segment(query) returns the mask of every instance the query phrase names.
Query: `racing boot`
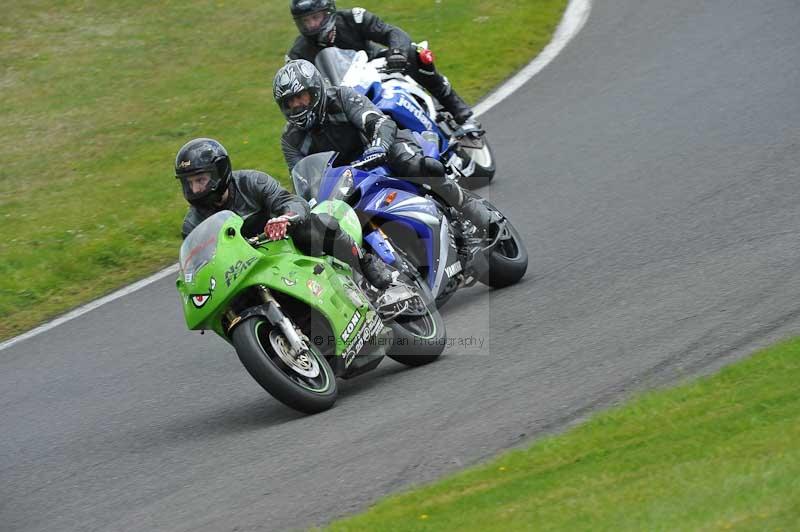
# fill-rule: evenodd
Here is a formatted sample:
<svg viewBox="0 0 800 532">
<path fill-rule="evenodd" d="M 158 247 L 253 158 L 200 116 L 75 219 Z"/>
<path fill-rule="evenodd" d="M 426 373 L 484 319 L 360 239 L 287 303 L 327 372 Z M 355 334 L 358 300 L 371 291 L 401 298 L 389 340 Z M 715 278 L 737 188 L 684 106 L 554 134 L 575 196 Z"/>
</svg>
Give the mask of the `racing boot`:
<svg viewBox="0 0 800 532">
<path fill-rule="evenodd" d="M 420 165 L 425 177 L 431 178 L 431 183 L 436 187 L 431 189 L 441 197 L 443 201 L 458 211 L 461 217 L 472 223 L 480 233 L 485 233 L 493 219 L 492 213 L 481 200 L 465 193 L 461 187 L 455 180 L 447 178 L 444 165 L 436 159 L 424 157 Z"/>
<path fill-rule="evenodd" d="M 449 83 L 444 86 L 445 88 L 437 98 L 446 110 L 451 113 L 457 123 L 461 125 L 468 121 L 473 114 L 472 110 L 456 92 L 452 88 Z"/>
<path fill-rule="evenodd" d="M 361 272 L 368 283 L 379 290 L 384 290 L 390 286 L 393 281 L 393 275 L 391 271 L 383 261 L 372 253 L 364 253 L 359 260 L 359 264 Z"/>
<path fill-rule="evenodd" d="M 481 199 L 469 196 L 465 198 L 459 210 L 462 217 L 470 222 L 475 226 L 479 233 L 486 233 L 494 219 L 493 212 L 489 210 Z"/>
<path fill-rule="evenodd" d="M 365 280 L 379 291 L 386 289 L 394 279 L 391 271 L 384 262 L 374 255 L 368 252 L 354 241 L 348 234 L 341 230 L 337 222 L 327 214 L 316 215 L 318 222 L 324 224 L 324 243 L 321 247 L 329 252 L 338 259 L 346 263 L 355 271 L 360 271 Z"/>
</svg>

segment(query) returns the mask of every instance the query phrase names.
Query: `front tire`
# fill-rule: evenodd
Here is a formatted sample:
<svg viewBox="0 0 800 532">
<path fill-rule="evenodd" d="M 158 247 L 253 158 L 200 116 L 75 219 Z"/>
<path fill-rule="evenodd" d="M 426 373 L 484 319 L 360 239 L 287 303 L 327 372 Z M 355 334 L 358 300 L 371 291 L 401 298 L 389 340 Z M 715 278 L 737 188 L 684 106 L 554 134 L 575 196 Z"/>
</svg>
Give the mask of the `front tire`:
<svg viewBox="0 0 800 532">
<path fill-rule="evenodd" d="M 506 233 L 486 257 L 488 264 L 488 269 L 477 277 L 479 281 L 493 288 L 502 288 L 518 283 L 526 273 L 528 265 L 528 253 L 520 235 L 510 221 L 506 220 L 501 230 Z"/>
<path fill-rule="evenodd" d="M 238 356 L 250 375 L 270 394 L 284 404 L 294 409 L 307 414 L 314 414 L 331 408 L 336 400 L 338 392 L 334 374 L 326 359 L 310 344 L 309 351 L 298 357 L 292 357 L 288 350 L 288 342 L 278 328 L 273 329 L 265 319 L 260 317 L 252 317 L 245 320 L 234 329 L 232 340 Z M 285 360 L 294 360 L 292 365 Z"/>
<path fill-rule="evenodd" d="M 480 148 L 464 147 L 460 149 L 460 154 L 462 158 L 473 161 L 475 163 L 472 175 L 460 178 L 459 183 L 464 187 L 468 189 L 476 189 L 488 185 L 492 180 L 496 172 L 496 166 L 494 153 L 485 135 L 481 139 L 484 145 Z"/>
</svg>

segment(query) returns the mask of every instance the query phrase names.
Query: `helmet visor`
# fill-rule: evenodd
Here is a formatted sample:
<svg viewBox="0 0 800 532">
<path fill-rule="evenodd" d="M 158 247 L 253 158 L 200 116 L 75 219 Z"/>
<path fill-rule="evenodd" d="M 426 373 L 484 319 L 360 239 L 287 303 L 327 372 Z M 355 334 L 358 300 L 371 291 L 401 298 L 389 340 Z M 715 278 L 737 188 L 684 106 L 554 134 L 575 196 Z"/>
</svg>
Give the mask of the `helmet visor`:
<svg viewBox="0 0 800 532">
<path fill-rule="evenodd" d="M 296 25 L 301 34 L 308 36 L 314 36 L 325 30 L 329 29 L 329 27 L 332 21 L 333 14 L 330 9 L 326 9 L 302 15 L 295 16 L 294 19 Z"/>
<path fill-rule="evenodd" d="M 186 175 L 179 175 L 178 177 L 181 181 L 184 195 L 187 200 L 190 200 L 204 197 L 217 187 L 214 177 L 210 171 L 203 172 Z"/>
<path fill-rule="evenodd" d="M 281 98 L 280 105 L 282 110 L 286 117 L 291 119 L 292 117 L 301 116 L 309 110 L 312 106 L 312 95 L 308 89 L 305 89 L 297 93 L 288 94 Z"/>
<path fill-rule="evenodd" d="M 288 121 L 302 128 L 312 127 L 319 118 L 315 113 L 317 107 L 320 99 L 320 91 L 313 87 L 303 90 L 297 93 L 287 94 L 280 99 L 280 106 L 281 110 Z"/>
</svg>

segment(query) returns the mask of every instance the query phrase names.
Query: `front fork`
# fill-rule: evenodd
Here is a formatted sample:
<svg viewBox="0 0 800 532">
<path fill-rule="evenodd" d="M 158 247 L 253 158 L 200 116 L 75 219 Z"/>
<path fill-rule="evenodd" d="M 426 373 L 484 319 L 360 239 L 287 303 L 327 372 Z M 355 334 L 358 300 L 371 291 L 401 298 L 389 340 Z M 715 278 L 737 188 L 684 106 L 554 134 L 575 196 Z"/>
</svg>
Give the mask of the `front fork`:
<svg viewBox="0 0 800 532">
<path fill-rule="evenodd" d="M 240 315 L 235 314 L 234 310 L 228 310 L 226 315 L 230 324 L 228 331 L 229 334 L 237 324 L 246 318 L 255 315 L 259 315 L 265 317 L 272 326 L 279 328 L 295 353 L 301 353 L 309 349 L 307 344 L 304 338 L 300 336 L 291 321 L 283 312 L 280 305 L 271 293 L 267 287 L 259 285 L 257 289 L 264 304 L 253 308 L 248 309 Z"/>
</svg>

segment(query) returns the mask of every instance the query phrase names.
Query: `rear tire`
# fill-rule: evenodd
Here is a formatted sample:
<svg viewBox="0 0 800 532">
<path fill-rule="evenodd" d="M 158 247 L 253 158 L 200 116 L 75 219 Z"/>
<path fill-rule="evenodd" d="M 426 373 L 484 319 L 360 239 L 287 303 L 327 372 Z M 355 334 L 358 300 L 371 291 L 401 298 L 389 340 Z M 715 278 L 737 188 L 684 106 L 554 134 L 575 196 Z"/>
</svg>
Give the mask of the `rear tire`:
<svg viewBox="0 0 800 532">
<path fill-rule="evenodd" d="M 240 360 L 252 377 L 270 394 L 284 404 L 296 410 L 309 414 L 317 413 L 331 408 L 336 400 L 338 392 L 334 374 L 326 359 L 310 344 L 305 360 L 310 368 L 309 374 L 313 373 L 315 367 L 318 372 L 317 376 L 311 377 L 300 373 L 285 362 L 278 353 L 278 349 L 282 349 L 281 342 L 288 344 L 279 329 L 270 330 L 272 326 L 262 317 L 251 317 L 239 324 L 233 332 L 233 343 Z M 289 356 L 284 350 L 285 356 Z"/>
</svg>

